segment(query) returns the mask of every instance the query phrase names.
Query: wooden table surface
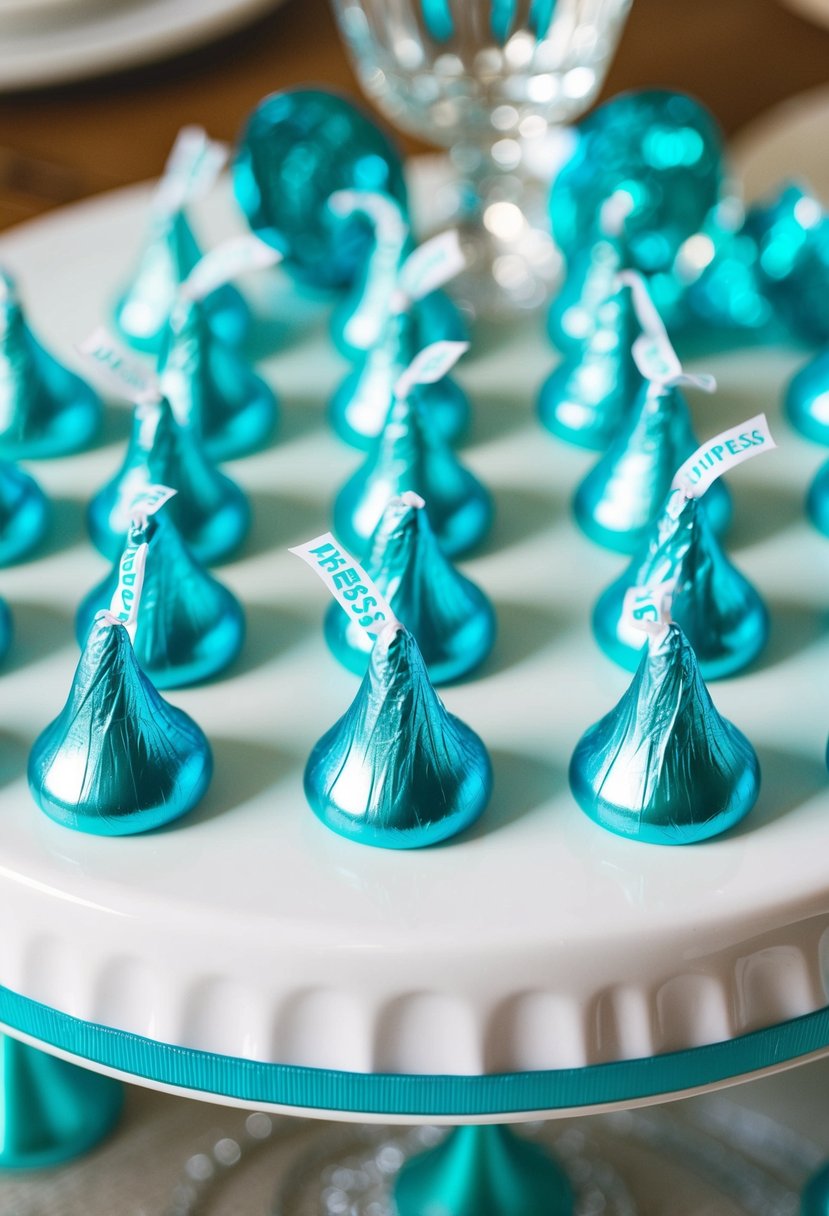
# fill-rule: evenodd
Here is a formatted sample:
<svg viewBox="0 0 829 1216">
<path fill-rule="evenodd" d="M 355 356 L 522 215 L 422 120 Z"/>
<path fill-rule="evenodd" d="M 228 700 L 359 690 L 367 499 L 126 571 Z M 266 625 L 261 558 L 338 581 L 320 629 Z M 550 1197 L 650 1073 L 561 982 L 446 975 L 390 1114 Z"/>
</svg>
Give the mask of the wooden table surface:
<svg viewBox="0 0 829 1216">
<path fill-rule="evenodd" d="M 299 82 L 318 82 L 358 91 L 326 0 L 289 0 L 252 25 L 219 43 L 163 63 L 79 84 L 0 97 L 0 228 L 65 200 L 156 175 L 179 127 L 188 122 L 202 123 L 217 139 L 233 140 L 247 112 L 267 93 Z M 626 88 L 659 85 L 691 91 L 712 109 L 729 134 L 778 101 L 826 82 L 829 65 L 829 30 L 805 22 L 775 0 L 635 0 L 630 20 L 603 94 L 607 96 Z"/>
</svg>

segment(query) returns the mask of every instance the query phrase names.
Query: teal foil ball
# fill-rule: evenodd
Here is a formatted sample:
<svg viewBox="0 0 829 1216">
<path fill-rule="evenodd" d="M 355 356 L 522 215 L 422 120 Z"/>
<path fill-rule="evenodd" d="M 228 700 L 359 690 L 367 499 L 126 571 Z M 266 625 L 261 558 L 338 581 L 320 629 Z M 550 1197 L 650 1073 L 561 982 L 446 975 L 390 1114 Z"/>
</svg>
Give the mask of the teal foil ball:
<svg viewBox="0 0 829 1216">
<path fill-rule="evenodd" d="M 55 1166 L 89 1151 L 113 1129 L 121 1112 L 123 1092 L 120 1082 L 62 1060 L 4 1034 L 0 1036 L 0 1170 L 32 1170 Z"/>
<path fill-rule="evenodd" d="M 162 342 L 158 370 L 161 385 L 177 416 L 187 418 L 200 436 L 205 451 L 211 460 L 222 461 L 247 455 L 262 447 L 274 430 L 277 417 L 277 402 L 273 391 L 251 368 L 245 357 L 237 349 L 216 338 L 203 301 L 183 302 L 174 309 Z"/>
<path fill-rule="evenodd" d="M 396 617 L 413 633 L 432 682 L 438 684 L 463 678 L 486 658 L 494 644 L 496 632 L 495 613 L 489 600 L 477 586 L 454 569 L 439 548 L 422 501 L 415 495 L 405 494 L 389 501 L 361 563 L 390 604 Z M 366 669 L 374 642 L 370 635 L 344 613 L 338 603 L 331 603 L 325 619 L 325 636 L 332 653 L 349 669 L 362 675 Z"/>
<path fill-rule="evenodd" d="M 632 409 L 642 378 L 634 362 L 631 347 L 640 330 L 634 314 L 629 289 L 622 286 L 597 308 L 593 327 L 579 348 L 567 354 L 542 386 L 538 400 L 538 412 L 542 424 L 558 438 L 591 450 L 604 450 L 616 436 Z"/>
<path fill-rule="evenodd" d="M 387 419 L 364 464 L 346 483 L 336 498 L 333 509 L 335 534 L 350 549 L 364 553 L 390 499 L 410 490 L 425 500 L 430 523 L 444 554 L 451 557 L 467 552 L 483 539 L 491 524 L 492 502 L 486 489 L 459 461 L 413 397 L 405 401 L 394 401 Z"/>
<path fill-rule="evenodd" d="M 116 330 L 132 347 L 145 353 L 158 354 L 164 341 L 170 316 L 178 300 L 181 286 L 203 256 L 184 212 L 176 211 L 171 214 L 153 215 L 133 276 L 116 301 L 113 314 Z M 224 284 L 205 298 L 203 305 L 212 330 L 220 340 L 236 347 L 245 341 L 251 324 L 249 308 L 241 295 L 231 284 Z"/>
<path fill-rule="evenodd" d="M 676 580 L 672 612 L 695 652 L 704 680 L 729 677 L 749 665 L 763 649 L 768 637 L 769 624 L 767 610 L 757 591 L 727 559 L 713 532 L 701 499 L 686 499 L 681 492 L 671 494 L 626 571 L 606 589 L 597 602 L 593 615 L 593 629 L 600 647 L 613 660 L 630 671 L 637 668 L 646 636 L 624 617 L 623 604 L 627 590 L 633 587 L 653 587 Z"/>
<path fill-rule="evenodd" d="M 757 272 L 761 288 L 788 329 L 799 340 L 820 345 L 829 344 L 829 301 L 826 296 L 829 279 L 829 218 L 816 198 L 794 185 L 787 185 L 775 199 L 752 208 L 746 216 L 744 232 L 755 241 L 757 249 Z"/>
<path fill-rule="evenodd" d="M 692 647 L 677 625 L 670 625 L 663 641 L 649 644 L 628 690 L 613 710 L 586 732 L 575 749 L 569 771 L 571 789 L 579 806 L 595 823 L 619 835 L 651 844 L 692 844 L 724 832 L 745 817 L 757 801 L 760 784 L 759 761 L 746 736 L 717 712 L 705 685 Z"/>
<path fill-rule="evenodd" d="M 123 549 L 130 523 L 132 495 L 146 483 L 174 486 L 177 492 L 166 509 L 191 552 L 199 561 L 210 564 L 227 558 L 240 546 L 250 527 L 250 505 L 238 486 L 214 467 L 205 454 L 195 428 L 177 421 L 167 400 L 163 399 L 158 406 L 159 418 L 149 442 L 143 438 L 146 419 L 137 410 L 125 458 L 119 471 L 91 500 L 87 514 L 90 537 L 99 551 L 113 561 L 117 560 Z"/>
<path fill-rule="evenodd" d="M 0 460 L 0 566 L 10 565 L 29 557 L 39 546 L 47 532 L 49 521 L 49 505 L 43 492 L 35 480 L 11 463 Z"/>
<path fill-rule="evenodd" d="M 594 110 L 578 126 L 578 140 L 574 154 L 555 179 L 550 199 L 550 214 L 555 238 L 567 257 L 595 239 L 597 219 L 606 200 L 614 196 L 627 206 L 623 229 L 629 257 L 629 266 L 647 273 L 670 269 L 683 242 L 701 229 L 710 210 L 718 203 L 723 177 L 723 138 L 711 114 L 690 96 L 658 89 L 623 93 Z"/>
<path fill-rule="evenodd" d="M 357 215 L 338 220 L 326 205 L 331 195 L 339 189 L 358 189 L 388 193 L 406 209 L 407 202 L 400 155 L 388 137 L 364 111 L 337 93 L 311 88 L 296 88 L 268 96 L 256 107 L 240 137 L 233 169 L 235 195 L 254 233 L 281 251 L 286 269 L 303 283 L 329 289 L 347 286 L 361 273 L 370 250 L 372 237 L 369 221 Z"/>
<path fill-rule="evenodd" d="M 245 619 L 242 606 L 230 590 L 209 574 L 190 553 L 164 509 L 160 515 L 153 516 L 144 532 L 131 532 L 130 539 L 136 543 L 149 542 L 144 581 L 134 643 L 135 655 L 142 669 L 159 689 L 175 688 L 208 680 L 229 666 L 239 654 L 245 638 Z M 116 562 L 110 574 L 81 600 L 76 619 L 78 641 L 83 646 L 98 613 L 108 608 L 118 584 L 120 562 Z"/>
<path fill-rule="evenodd" d="M 394 849 L 420 848 L 443 841 L 468 827 L 482 814 L 492 790 L 491 763 L 482 741 L 469 727 L 447 712 L 433 688 L 415 640 L 403 626 L 390 627 L 376 641 L 364 681 L 347 713 L 317 742 L 305 767 L 305 794 L 314 813 L 331 830 L 361 844 Z"/>
<path fill-rule="evenodd" d="M 528 1142 L 504 1125 L 455 1127 L 440 1145 L 414 1157 L 402 1167 L 394 1187 L 394 1198 L 398 1216 L 445 1216 L 573 1216 L 575 1201 L 568 1179 L 555 1160 L 539 1145 Z"/>
<path fill-rule="evenodd" d="M 394 399 L 394 385 L 420 348 L 416 346 L 415 323 L 412 314 L 402 313 L 388 317 L 379 341 L 367 354 L 364 363 L 345 377 L 334 394 L 329 407 L 329 419 L 334 430 L 345 442 L 361 450 L 368 451 L 382 430 Z M 419 402 L 428 425 L 450 442 L 456 440 L 467 426 L 470 414 L 470 405 L 465 393 L 448 375 L 436 382 L 416 386 L 411 395 Z"/>
<path fill-rule="evenodd" d="M 205 735 L 190 717 L 164 700 L 140 668 L 126 629 L 103 616 L 97 618 L 86 641 L 64 709 L 36 740 L 29 758 L 28 779 L 34 801 L 47 816 L 66 827 L 95 835 L 114 836 L 137 834 L 166 824 L 189 812 L 206 793 L 212 774 L 212 755 Z"/>
<path fill-rule="evenodd" d="M 7 274 L 0 270 L 0 459 L 13 460 L 57 457 L 80 451 L 89 446 L 99 431 L 102 419 L 102 407 L 98 396 L 81 378 L 58 362 L 40 343 L 28 326 L 13 282 Z"/>
<path fill-rule="evenodd" d="M 677 469 L 697 450 L 699 443 L 693 431 L 689 412 L 682 393 L 676 387 L 660 389 L 656 384 L 643 384 L 633 408 L 607 451 L 579 485 L 574 500 L 574 516 L 585 534 L 597 543 L 613 550 L 631 555 L 640 547 L 651 524 L 662 508 Z M 715 533 L 723 532 L 731 519 L 731 502 L 723 481 L 718 479 L 701 500 Z"/>
<path fill-rule="evenodd" d="M 817 443 L 829 445 L 829 349 L 822 351 L 797 372 L 786 387 L 784 399 L 784 411 L 791 425 L 803 436 Z"/>
</svg>

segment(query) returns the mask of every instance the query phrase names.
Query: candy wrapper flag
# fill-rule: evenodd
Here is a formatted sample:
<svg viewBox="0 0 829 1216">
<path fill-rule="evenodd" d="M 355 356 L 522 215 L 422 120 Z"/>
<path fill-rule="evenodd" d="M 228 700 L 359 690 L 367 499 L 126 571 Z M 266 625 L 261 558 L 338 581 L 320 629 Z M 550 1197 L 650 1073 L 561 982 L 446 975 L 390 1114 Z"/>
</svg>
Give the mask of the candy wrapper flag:
<svg viewBox="0 0 829 1216">
<path fill-rule="evenodd" d="M 426 417 L 412 394 L 414 385 L 439 381 L 466 349 L 466 343 L 439 342 L 422 350 L 395 384 L 395 397 L 384 426 L 364 464 L 341 489 L 333 506 L 336 531 L 352 549 L 364 552 L 390 498 L 410 490 L 425 500 L 430 523 L 444 554 L 453 557 L 469 550 L 482 539 L 491 524 L 492 506 L 489 494 L 472 473 L 463 467 Z"/>
<path fill-rule="evenodd" d="M 701 498 L 719 475 L 740 463 L 776 446 L 762 414 L 707 441 L 676 473 L 672 488 L 659 515 L 626 571 L 601 596 L 593 613 L 593 628 L 600 646 L 614 660 L 631 671 L 637 667 L 644 637 L 624 613 L 625 598 L 631 587 L 654 586 L 669 583 L 674 586 L 673 614 L 694 650 L 705 680 L 728 676 L 746 667 L 761 651 L 768 637 L 768 613 L 758 593 L 727 559 L 714 535 Z"/>
<path fill-rule="evenodd" d="M 177 416 L 187 419 L 200 436 L 205 452 L 212 460 L 221 461 L 247 455 L 261 447 L 273 431 L 277 416 L 277 400 L 271 388 L 253 372 L 244 355 L 218 337 L 210 319 L 208 301 L 223 285 L 240 274 L 274 265 L 279 259 L 278 252 L 252 236 L 232 239 L 210 251 L 197 265 L 181 287 L 162 338 L 157 374 L 163 391 Z"/>
<path fill-rule="evenodd" d="M 132 521 L 128 536 L 128 546 L 148 545 L 140 612 L 133 647 L 140 666 L 158 689 L 180 687 L 209 679 L 230 665 L 240 652 L 245 636 L 245 615 L 237 598 L 201 566 L 188 550 L 164 506 L 175 492 L 163 486 L 154 486 L 139 496 L 132 504 Z M 120 561 L 106 578 L 86 596 L 79 607 L 76 626 L 79 641 L 82 647 L 97 616 L 111 601 L 118 587 Z"/>
<path fill-rule="evenodd" d="M 283 253 L 285 269 L 301 282 L 315 287 L 340 288 L 351 285 L 362 273 L 373 243 L 369 224 L 356 214 L 340 219 L 328 208 L 328 199 L 341 188 L 387 194 L 406 209 L 407 201 L 401 156 L 391 141 L 367 113 L 336 92 L 311 88 L 294 88 L 266 97 L 253 111 L 240 138 L 233 168 L 233 183 L 237 200 L 253 232 Z"/>
<path fill-rule="evenodd" d="M 718 713 L 703 680 L 694 652 L 679 625 L 671 622 L 665 609 L 666 588 L 657 589 L 633 588 L 625 606 L 633 627 L 641 629 L 648 642 L 630 687 L 614 709 L 586 732 L 576 747 L 570 766 L 570 785 L 577 803 L 590 818 L 611 832 L 650 844 L 691 844 L 726 831 L 750 812 L 759 795 L 760 769 L 753 746 L 737 728 Z"/>
<path fill-rule="evenodd" d="M 171 313 L 176 303 L 180 287 L 202 258 L 202 253 L 188 221 L 186 209 L 211 190 L 227 160 L 227 148 L 213 141 L 199 127 L 186 127 L 179 133 L 150 204 L 149 226 L 133 277 L 117 301 L 114 311 L 115 325 L 121 337 L 138 350 L 154 354 L 159 352 Z M 211 327 L 219 338 L 230 345 L 240 345 L 246 337 L 250 323 L 249 309 L 237 290 L 226 282 L 205 298 L 204 305 Z"/>
<path fill-rule="evenodd" d="M 6 271 L 0 270 L 0 459 L 12 460 L 57 457 L 81 451 L 90 445 L 100 428 L 103 410 L 98 396 L 81 378 L 58 362 L 41 344 L 28 327 L 14 282 Z"/>
<path fill-rule="evenodd" d="M 45 536 L 49 521 L 49 505 L 42 490 L 34 479 L 11 463 L 0 460 L 0 567 L 11 565 L 26 558 L 35 551 Z"/>
<path fill-rule="evenodd" d="M 115 561 L 127 537 L 133 500 L 149 486 L 158 484 L 176 487 L 176 496 L 167 509 L 185 543 L 198 561 L 210 564 L 224 559 L 239 547 L 250 526 L 250 506 L 241 489 L 212 465 L 189 418 L 176 416 L 156 379 L 118 350 L 104 332 L 98 331 L 81 347 L 113 389 L 135 403 L 132 431 L 123 463 L 114 477 L 94 496 L 88 507 L 88 526 L 93 543 L 106 556 Z"/>
<path fill-rule="evenodd" d="M 418 329 L 413 304 L 431 284 L 445 281 L 459 271 L 463 265 L 457 233 L 450 231 L 439 235 L 418 248 L 407 258 L 389 285 L 389 298 L 383 304 L 383 320 L 362 365 L 347 375 L 333 396 L 329 410 L 332 426 L 343 440 L 363 450 L 369 449 L 382 428 L 394 398 L 395 385 L 419 350 Z M 470 408 L 465 394 L 447 374 L 435 381 L 416 385 L 413 391 L 430 427 L 447 440 L 455 440 L 468 423 Z"/>
<path fill-rule="evenodd" d="M 493 607 L 482 591 L 455 569 L 442 552 L 434 536 L 422 498 L 408 491 L 388 502 L 361 564 L 389 603 L 394 614 L 414 636 L 432 682 L 437 684 L 460 679 L 481 663 L 491 651 L 497 629 Z M 349 669 L 362 675 L 366 670 L 373 643 L 371 636 L 332 602 L 325 618 L 325 637 L 334 655 Z"/>
<path fill-rule="evenodd" d="M 574 502 L 575 518 L 585 533 L 599 544 L 632 555 L 640 546 L 647 530 L 665 501 L 677 468 L 700 447 L 680 387 L 686 384 L 710 392 L 716 387 L 712 377 L 685 375 L 641 276 L 628 271 L 620 277 L 631 289 L 642 334 L 633 344 L 633 354 L 644 383 L 631 410 L 607 452 L 579 485 Z M 716 533 L 725 529 L 732 513 L 729 495 L 722 481 L 716 481 L 705 496 L 704 507 Z"/>
<path fill-rule="evenodd" d="M 28 780 L 36 804 L 53 820 L 75 830 L 106 836 L 130 835 L 153 829 L 190 812 L 206 792 L 212 775 L 212 756 L 206 737 L 190 717 L 164 700 L 140 667 L 133 648 L 139 614 L 148 545 L 143 541 L 128 545 L 121 558 L 118 583 L 110 608 L 98 614 L 89 632 L 64 709 L 36 740 L 29 758 Z"/>
<path fill-rule="evenodd" d="M 401 272 L 412 247 L 411 229 L 400 203 L 389 195 L 343 189 L 330 197 L 329 206 L 337 217 L 364 216 L 373 229 L 373 245 L 362 273 L 346 296 L 336 308 L 332 317 L 331 330 L 334 343 L 345 357 L 358 362 L 378 343 L 399 289 Z M 439 287 L 450 275 L 426 284 L 418 295 L 407 303 L 413 315 L 417 350 L 437 340 L 468 340 L 467 328 L 453 302 Z"/>
<path fill-rule="evenodd" d="M 631 352 L 639 330 L 629 288 L 615 275 L 615 290 L 598 303 L 584 339 L 577 348 L 567 353 L 542 386 L 537 402 L 541 423 L 557 437 L 581 447 L 602 451 L 610 444 L 629 415 L 642 381 Z"/>
</svg>

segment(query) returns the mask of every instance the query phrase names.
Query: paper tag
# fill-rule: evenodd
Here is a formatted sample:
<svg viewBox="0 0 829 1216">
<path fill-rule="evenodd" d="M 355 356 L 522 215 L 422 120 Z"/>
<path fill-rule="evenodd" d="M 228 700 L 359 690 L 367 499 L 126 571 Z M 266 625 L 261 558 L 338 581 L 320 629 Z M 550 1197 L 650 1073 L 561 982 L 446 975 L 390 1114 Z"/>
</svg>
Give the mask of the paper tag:
<svg viewBox="0 0 829 1216">
<path fill-rule="evenodd" d="M 345 189 L 334 192 L 328 199 L 328 206 L 338 217 L 346 217 L 359 210 L 373 222 L 377 244 L 396 246 L 399 252 L 405 243 L 409 229 L 400 204 L 390 196 L 377 192 Z"/>
<path fill-rule="evenodd" d="M 137 405 L 148 405 L 160 401 L 161 393 L 157 377 L 122 348 L 103 327 L 99 327 L 76 348 L 95 365 L 103 381 L 114 394 Z"/>
<path fill-rule="evenodd" d="M 711 393 L 716 390 L 716 379 L 707 373 L 694 375 L 684 372 L 669 337 L 663 322 L 653 302 L 644 279 L 638 272 L 622 271 L 618 277 L 620 282 L 630 287 L 632 293 L 635 313 L 642 329 L 641 335 L 634 340 L 631 353 L 642 377 L 658 387 L 692 386 Z"/>
<path fill-rule="evenodd" d="M 418 353 L 398 379 L 394 387 L 394 395 L 399 400 L 405 400 L 414 385 L 437 382 L 446 375 L 469 347 L 469 342 L 443 340 L 430 344 Z"/>
<path fill-rule="evenodd" d="M 156 188 L 152 205 L 156 213 L 167 216 L 174 214 L 190 202 L 205 195 L 213 185 L 228 159 L 229 150 L 226 145 L 210 140 L 205 131 L 197 126 L 187 126 L 179 132 L 167 161 L 161 178 Z"/>
<path fill-rule="evenodd" d="M 667 633 L 672 619 L 671 610 L 676 580 L 649 587 L 631 587 L 626 593 L 623 604 L 623 615 L 630 623 L 633 628 L 643 631 L 655 642 L 661 641 Z"/>
<path fill-rule="evenodd" d="M 466 263 L 460 244 L 459 233 L 455 230 L 448 230 L 423 243 L 408 256 L 399 273 L 398 288 L 406 302 L 419 300 L 437 289 L 459 273 Z M 395 311 L 404 311 L 399 306 Z"/>
<path fill-rule="evenodd" d="M 397 619 L 388 602 L 365 571 L 338 543 L 329 531 L 289 550 L 314 570 L 349 617 L 374 637 L 388 624 L 397 624 Z"/>
<path fill-rule="evenodd" d="M 134 496 L 130 508 L 130 518 L 133 526 L 142 530 L 146 528 L 149 520 L 156 513 L 176 494 L 177 490 L 161 484 L 147 484 Z"/>
<path fill-rule="evenodd" d="M 118 584 L 111 601 L 109 610 L 112 618 L 125 626 L 130 638 L 134 643 L 137 624 L 137 618 L 143 584 L 148 548 L 147 542 L 142 542 L 136 545 L 128 543 L 122 555 L 119 565 Z"/>
<path fill-rule="evenodd" d="M 684 491 L 686 497 L 701 497 L 706 491 L 721 475 L 747 460 L 777 446 L 771 435 L 765 414 L 760 414 L 719 434 L 700 446 L 677 471 L 672 482 L 672 489 Z"/>
<path fill-rule="evenodd" d="M 247 234 L 232 238 L 220 244 L 203 256 L 188 276 L 181 288 L 181 294 L 187 299 L 196 301 L 201 300 L 231 280 L 245 273 L 275 265 L 282 259 L 282 253 L 252 234 Z"/>
</svg>

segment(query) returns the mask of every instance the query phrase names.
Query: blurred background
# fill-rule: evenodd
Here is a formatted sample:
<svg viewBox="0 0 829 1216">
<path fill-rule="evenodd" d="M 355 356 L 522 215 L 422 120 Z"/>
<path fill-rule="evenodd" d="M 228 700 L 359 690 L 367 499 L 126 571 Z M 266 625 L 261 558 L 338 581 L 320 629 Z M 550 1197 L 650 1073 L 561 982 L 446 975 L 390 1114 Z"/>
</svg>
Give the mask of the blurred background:
<svg viewBox="0 0 829 1216">
<path fill-rule="evenodd" d="M 316 82 L 360 93 L 327 0 L 212 0 L 200 5 L 171 0 L 32 0 L 27 8 L 0 0 L 0 229 L 61 203 L 157 175 L 179 128 L 190 121 L 204 125 L 214 138 L 233 140 L 247 113 L 264 94 L 298 83 Z M 825 0 L 636 0 L 601 98 L 629 88 L 660 85 L 691 92 L 710 108 L 730 136 L 774 104 L 827 81 L 829 70 L 829 3 Z M 104 28 L 122 5 L 124 21 L 115 38 Z M 398 133 L 397 137 L 410 151 L 424 147 Z M 183 15 L 164 25 L 175 2 Z M 143 61 L 115 73 L 112 65 Z M 97 73 L 92 78 L 68 79 L 87 72 Z"/>
</svg>

